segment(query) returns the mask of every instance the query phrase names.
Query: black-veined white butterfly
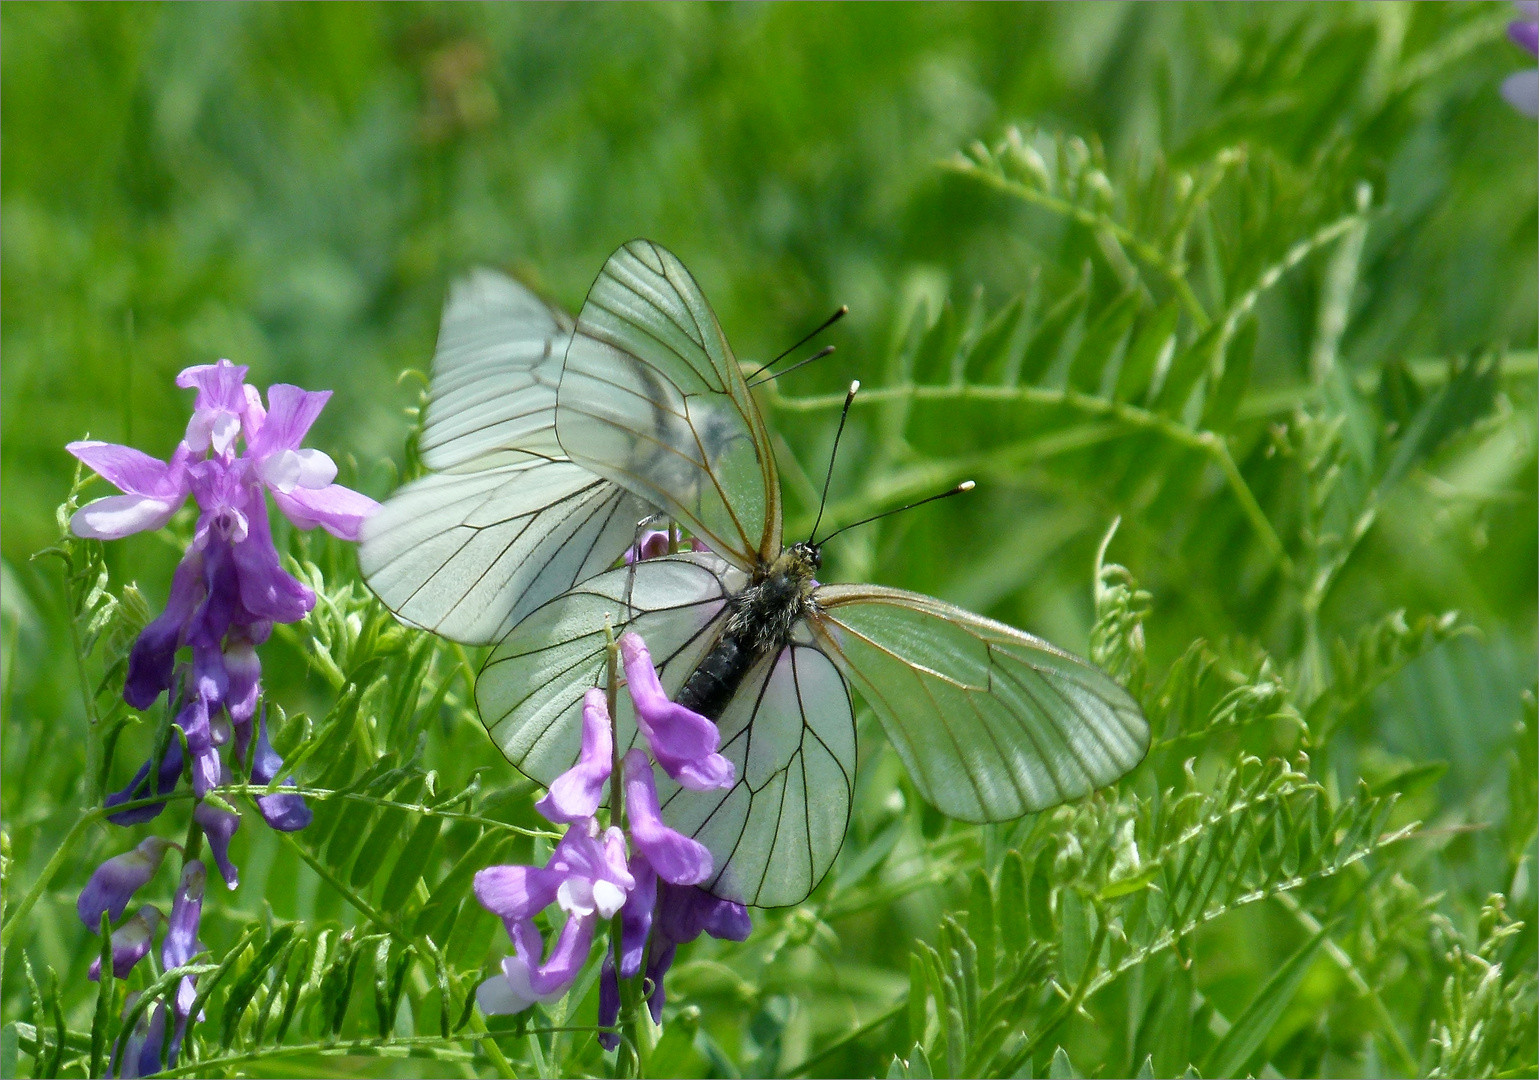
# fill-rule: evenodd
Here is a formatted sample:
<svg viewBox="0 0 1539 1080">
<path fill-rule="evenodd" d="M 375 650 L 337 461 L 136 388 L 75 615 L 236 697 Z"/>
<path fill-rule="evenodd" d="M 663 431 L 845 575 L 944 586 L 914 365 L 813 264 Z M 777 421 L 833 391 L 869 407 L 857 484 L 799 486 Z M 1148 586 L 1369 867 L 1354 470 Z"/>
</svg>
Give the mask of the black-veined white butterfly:
<svg viewBox="0 0 1539 1080">
<path fill-rule="evenodd" d="M 608 260 L 586 299 L 566 350 L 553 409 L 558 454 L 547 447 L 545 460 L 603 479 L 592 500 L 632 498 L 673 518 L 711 548 L 636 563 L 580 580 L 604 551 L 579 561 L 560 540 L 561 578 L 582 582 L 537 606 L 525 595 L 490 606 L 473 601 L 458 572 L 444 593 L 451 607 L 505 611 L 504 621 L 526 611 L 484 666 L 475 692 L 483 721 L 505 755 L 526 774 L 547 785 L 575 760 L 580 743 L 580 699 L 604 676 L 606 629 L 636 631 L 646 641 L 669 695 L 715 720 L 738 776 L 732 789 L 702 793 L 659 784 L 668 823 L 706 844 L 716 860 L 711 891 L 746 904 L 777 906 L 798 903 L 818 884 L 836 857 L 847 829 L 856 762 L 851 682 L 880 720 L 921 795 L 949 816 L 972 821 L 1005 820 L 1081 796 L 1124 775 L 1145 756 L 1149 725 L 1133 699 L 1103 672 L 1031 635 L 931 598 L 882 586 L 819 584 L 820 547 L 812 541 L 783 546 L 779 478 L 764 422 L 734 355 L 696 281 L 671 253 L 646 240 L 624 245 Z M 637 737 L 627 695 L 619 695 L 620 748 Z M 444 379 L 490 416 L 500 415 L 481 394 Z M 430 585 L 423 611 L 444 608 Z"/>
</svg>

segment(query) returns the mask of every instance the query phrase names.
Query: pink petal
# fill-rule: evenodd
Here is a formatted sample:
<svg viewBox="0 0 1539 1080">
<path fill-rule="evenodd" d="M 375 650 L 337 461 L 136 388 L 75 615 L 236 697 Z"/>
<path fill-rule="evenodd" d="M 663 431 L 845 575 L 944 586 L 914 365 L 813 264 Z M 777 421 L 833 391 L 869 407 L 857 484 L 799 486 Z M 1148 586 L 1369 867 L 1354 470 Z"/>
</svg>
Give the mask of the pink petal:
<svg viewBox="0 0 1539 1080">
<path fill-rule="evenodd" d="M 506 921 L 528 920 L 555 901 L 556 892 L 564 877 L 560 872 L 535 867 L 519 865 L 494 865 L 477 872 L 474 879 L 474 892 L 482 906 Z"/>
<path fill-rule="evenodd" d="M 280 509 L 297 528 L 308 529 L 318 525 L 337 538 L 356 542 L 363 522 L 379 509 L 379 504 L 367 496 L 340 485 L 333 484 L 323 488 L 316 489 L 297 487 L 290 492 L 273 491 L 274 499 Z"/>
<path fill-rule="evenodd" d="M 662 820 L 651 766 L 642 750 L 632 749 L 624 758 L 626 813 L 633 843 L 645 856 L 659 877 L 674 884 L 696 884 L 707 879 L 713 870 L 712 856 L 704 846 L 667 826 Z"/>
<path fill-rule="evenodd" d="M 92 440 L 67 443 L 66 449 L 99 475 L 126 493 L 168 500 L 185 496 L 188 490 L 184 477 L 186 455 L 180 446 L 169 465 L 132 447 Z"/>
<path fill-rule="evenodd" d="M 234 364 L 226 358 L 214 364 L 190 366 L 176 376 L 176 385 L 184 389 L 196 388 L 198 392 L 194 406 L 195 410 L 209 410 L 239 413 L 245 408 L 246 400 L 243 384 L 249 367 Z"/>
<path fill-rule="evenodd" d="M 263 457 L 284 449 L 297 450 L 308 431 L 331 396 L 331 391 L 306 391 L 299 387 L 285 384 L 275 384 L 268 389 L 268 411 L 260 426 L 255 446 L 250 448 L 256 456 Z"/>
<path fill-rule="evenodd" d="M 708 790 L 730 787 L 735 777 L 735 768 L 731 762 L 716 752 L 720 743 L 720 732 L 711 720 L 668 699 L 661 685 L 643 640 L 636 633 L 625 633 L 619 641 L 630 695 L 635 706 L 637 726 L 645 736 L 659 765 L 681 786 L 694 790 Z"/>
<path fill-rule="evenodd" d="M 172 501 L 131 494 L 98 499 L 77 510 L 70 522 L 71 531 L 79 537 L 103 540 L 119 539 L 138 532 L 157 529 L 165 525 L 175 514 L 185 497 Z"/>
<path fill-rule="evenodd" d="M 568 823 L 594 815 L 602 799 L 604 785 L 611 775 L 613 749 L 611 725 L 604 691 L 596 688 L 588 690 L 583 703 L 583 729 L 580 757 L 576 764 L 553 781 L 546 796 L 536 803 L 536 810 L 553 823 Z"/>
</svg>

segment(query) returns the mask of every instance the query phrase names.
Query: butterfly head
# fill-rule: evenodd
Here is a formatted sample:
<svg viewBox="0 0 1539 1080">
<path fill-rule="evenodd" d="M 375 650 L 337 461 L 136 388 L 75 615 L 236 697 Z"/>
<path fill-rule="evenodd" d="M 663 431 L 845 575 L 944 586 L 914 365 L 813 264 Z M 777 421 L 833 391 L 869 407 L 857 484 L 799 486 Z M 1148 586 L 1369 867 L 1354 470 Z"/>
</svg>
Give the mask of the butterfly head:
<svg viewBox="0 0 1539 1080">
<path fill-rule="evenodd" d="M 821 545 L 808 542 L 797 542 L 791 546 L 786 555 L 800 568 L 805 568 L 808 578 L 821 567 Z"/>
</svg>

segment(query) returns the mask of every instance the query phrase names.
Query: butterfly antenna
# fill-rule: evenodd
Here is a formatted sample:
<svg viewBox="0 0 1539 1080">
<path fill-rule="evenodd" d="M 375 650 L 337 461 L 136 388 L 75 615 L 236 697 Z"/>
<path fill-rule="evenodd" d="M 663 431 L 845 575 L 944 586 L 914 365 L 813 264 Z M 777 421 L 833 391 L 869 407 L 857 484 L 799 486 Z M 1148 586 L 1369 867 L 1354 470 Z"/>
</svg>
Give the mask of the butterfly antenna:
<svg viewBox="0 0 1539 1080">
<path fill-rule="evenodd" d="M 854 380 L 849 387 L 843 407 L 831 454 L 820 501 L 818 514 L 809 536 L 808 545 L 812 546 L 825 509 L 835 459 L 850 408 L 860 386 L 859 380 Z"/>
<path fill-rule="evenodd" d="M 828 345 L 818 352 L 781 371 L 772 373 L 747 384 L 750 389 L 779 378 L 828 355 L 836 351 L 836 346 Z M 756 377 L 758 372 L 754 372 Z"/>
<path fill-rule="evenodd" d="M 763 365 L 749 376 L 750 382 L 760 374 L 791 353 L 795 351 L 842 318 L 848 313 L 848 305 L 842 305 L 819 326 L 773 359 Z M 818 355 L 826 355 L 826 351 Z"/>
<path fill-rule="evenodd" d="M 909 504 L 880 513 L 845 526 L 825 537 L 824 544 L 838 535 L 855 527 L 936 501 L 971 491 L 976 486 L 972 480 L 962 482 L 948 491 L 925 498 Z"/>
</svg>

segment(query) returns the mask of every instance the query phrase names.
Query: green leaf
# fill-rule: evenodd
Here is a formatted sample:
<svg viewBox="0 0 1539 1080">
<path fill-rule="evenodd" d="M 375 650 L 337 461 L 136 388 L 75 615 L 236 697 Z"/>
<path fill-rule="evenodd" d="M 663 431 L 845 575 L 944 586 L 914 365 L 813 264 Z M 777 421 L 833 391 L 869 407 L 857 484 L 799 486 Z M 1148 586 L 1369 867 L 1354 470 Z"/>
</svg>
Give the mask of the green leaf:
<svg viewBox="0 0 1539 1080">
<path fill-rule="evenodd" d="M 1205 1077 L 1225 1078 L 1237 1075 L 1266 1038 L 1283 1014 L 1337 920 L 1333 919 L 1307 940 L 1266 982 L 1256 996 L 1205 1058 L 1199 1070 Z"/>
<path fill-rule="evenodd" d="M 272 968 L 280 953 L 288 947 L 296 932 L 297 924 L 290 923 L 277 926 L 251 963 L 232 986 L 226 1000 L 221 1021 L 221 1045 L 226 1051 L 231 1046 L 242 1014 L 254 995 L 259 984 Z"/>
<path fill-rule="evenodd" d="M 1050 309 L 1028 340 L 1018 373 L 1018 382 L 1029 385 L 1037 383 L 1053 364 L 1067 331 L 1081 315 L 1088 300 L 1089 288 L 1089 265 L 1087 262 L 1080 287 L 1062 299 Z"/>
<path fill-rule="evenodd" d="M 1067 1053 L 1062 1046 L 1058 1046 L 1055 1050 L 1049 1069 L 1049 1080 L 1080 1080 L 1080 1075 L 1075 1069 Z"/>
<path fill-rule="evenodd" d="M 1448 770 L 1448 763 L 1444 761 L 1437 761 L 1409 767 L 1375 784 L 1370 790 L 1370 794 L 1376 798 L 1394 794 L 1411 795 L 1427 789 L 1436 783 Z"/>
<path fill-rule="evenodd" d="M 1452 363 L 1448 381 L 1424 403 L 1407 425 L 1380 481 L 1381 487 L 1388 488 L 1416 465 L 1426 460 L 1453 437 L 1491 411 L 1501 384 L 1501 355 L 1493 351 L 1473 355 Z"/>
<path fill-rule="evenodd" d="M 1138 289 L 1130 289 L 1122 294 L 1102 311 L 1089 326 L 1070 363 L 1068 381 L 1071 387 L 1087 394 L 1098 394 L 1106 368 L 1114 352 L 1128 332 L 1138 312 L 1142 298 Z"/>
<path fill-rule="evenodd" d="M 968 935 L 976 946 L 977 955 L 978 981 L 982 987 L 991 988 L 995 980 L 995 920 L 992 893 L 987 875 L 981 869 L 974 872 L 969 902 L 967 929 Z"/>
<path fill-rule="evenodd" d="M 1222 341 L 1223 325 L 1216 323 L 1183 349 L 1176 352 L 1163 381 L 1152 402 L 1152 408 L 1168 415 L 1177 415 L 1182 412 L 1197 383 L 1209 370 L 1215 353 Z"/>
<path fill-rule="evenodd" d="M 1024 952 L 1031 938 L 1030 917 L 1028 907 L 1025 864 L 1019 851 L 1012 849 L 1005 854 L 1000 870 L 998 903 L 996 908 L 1000 942 L 1006 957 L 1016 957 Z"/>
<path fill-rule="evenodd" d="M 661 1038 L 653 1049 L 647 1063 L 648 1075 L 659 1077 L 676 1077 L 685 1080 L 707 1076 L 711 1065 L 695 1048 L 694 1041 L 700 1022 L 700 1008 L 690 1005 L 669 1020 Z"/>
<path fill-rule="evenodd" d="M 1205 403 L 1201 426 L 1209 431 L 1225 431 L 1230 427 L 1239 405 L 1249 385 L 1255 354 L 1259 323 L 1253 318 L 1247 318 L 1241 324 L 1225 351 L 1223 371 L 1216 386 L 1212 387 Z"/>
<path fill-rule="evenodd" d="M 410 812 L 398 806 L 390 806 L 382 811 L 360 847 L 367 855 L 355 861 L 349 880 L 353 888 L 367 888 L 384 866 L 384 854 L 402 832 Z M 390 800 L 410 804 L 418 803 L 425 789 L 427 777 L 423 774 L 417 774 L 410 777 L 389 796 Z"/>
<path fill-rule="evenodd" d="M 1180 310 L 1176 302 L 1171 301 L 1159 309 L 1142 324 L 1126 351 L 1118 373 L 1114 393 L 1116 400 L 1136 403 L 1143 399 L 1149 388 L 1162 355 L 1167 349 L 1174 347 L 1174 338 L 1179 320 Z"/>
<path fill-rule="evenodd" d="M 380 898 L 380 907 L 386 912 L 400 911 L 419 880 L 436 843 L 445 819 L 431 814 L 422 814 L 397 859 Z"/>
<path fill-rule="evenodd" d="M 968 364 L 971 376 L 976 382 L 988 384 L 1000 383 L 1007 378 L 1011 357 L 1015 350 L 1017 332 L 1023 322 L 1026 306 L 1023 296 L 1015 296 L 989 320 L 968 353 Z"/>
<path fill-rule="evenodd" d="M 500 829 L 487 829 L 448 873 L 433 891 L 414 922 L 414 933 L 425 934 L 441 944 L 452 922 L 476 872 L 496 862 L 498 854 L 512 841 L 512 835 Z"/>
</svg>

